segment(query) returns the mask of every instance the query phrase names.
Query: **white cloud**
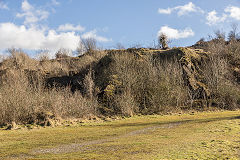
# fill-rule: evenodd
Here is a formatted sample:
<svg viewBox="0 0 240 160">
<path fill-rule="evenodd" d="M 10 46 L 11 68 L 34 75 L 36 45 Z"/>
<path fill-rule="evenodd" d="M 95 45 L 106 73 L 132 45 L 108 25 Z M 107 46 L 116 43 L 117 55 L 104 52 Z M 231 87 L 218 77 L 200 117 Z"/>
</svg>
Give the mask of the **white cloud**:
<svg viewBox="0 0 240 160">
<path fill-rule="evenodd" d="M 76 50 L 79 44 L 80 40 L 80 36 L 78 35 L 74 32 L 62 32 L 58 33 L 54 30 L 49 30 L 39 29 L 35 27 L 27 27 L 23 25 L 18 26 L 12 23 L 0 23 L 0 50 L 14 47 L 15 48 L 20 48 L 30 50 L 44 50 L 46 49 L 52 51 L 56 51 L 62 48 L 68 49 L 71 50 Z M 95 38 L 97 41 L 102 42 L 108 42 L 112 40 L 101 36 L 98 36 L 96 30 L 93 30 L 82 35 L 82 38 Z"/>
<path fill-rule="evenodd" d="M 24 11 L 28 11 L 33 9 L 33 6 L 30 5 L 27 0 L 24 0 L 22 3 L 22 10 Z"/>
<path fill-rule="evenodd" d="M 181 15 L 179 16 L 192 12 L 196 12 L 200 11 L 198 7 L 197 7 L 191 2 L 188 3 L 188 4 L 181 6 L 176 7 L 176 9 L 180 10 L 178 11 L 178 15 Z"/>
<path fill-rule="evenodd" d="M 210 12 L 209 12 L 206 17 L 207 21 L 206 23 L 209 25 L 216 25 L 218 23 L 223 22 L 227 19 L 227 15 L 226 14 L 222 14 L 221 18 L 220 16 L 217 16 L 217 12 L 214 10 Z"/>
<path fill-rule="evenodd" d="M 27 25 L 33 26 L 34 25 L 38 22 L 42 20 L 46 20 L 48 18 L 49 14 L 49 12 L 45 10 L 39 9 L 37 9 L 29 3 L 27 2 L 29 1 L 25 0 L 22 3 L 22 13 L 17 13 L 16 17 L 17 16 L 19 18 L 25 18 L 24 20 L 24 24 Z"/>
<path fill-rule="evenodd" d="M 0 1 L 0 9 L 4 9 L 8 10 L 9 9 L 7 5 L 8 4 L 3 3 L 5 2 Z"/>
<path fill-rule="evenodd" d="M 61 25 L 58 27 L 58 31 L 80 31 L 80 32 L 85 30 L 85 28 L 80 25 L 75 26 L 72 24 L 67 23 L 63 25 Z"/>
<path fill-rule="evenodd" d="M 93 38 L 100 42 L 107 42 L 112 41 L 112 40 L 105 37 L 99 36 L 97 34 L 97 30 L 96 29 L 91 31 L 90 31 L 83 34 L 82 37 L 82 38 L 86 39 L 87 38 Z"/>
<path fill-rule="evenodd" d="M 214 10 L 210 12 L 209 11 L 206 17 L 207 22 L 205 22 L 209 25 L 215 25 L 219 23 L 225 22 L 227 19 L 231 18 L 236 20 L 240 20 L 240 8 L 235 6 L 229 6 L 224 9 L 224 12 L 226 13 L 222 13 L 220 17 L 220 14 L 218 17 L 218 13 Z"/>
<path fill-rule="evenodd" d="M 170 39 L 178 39 L 185 38 L 189 37 L 194 36 L 194 33 L 191 28 L 186 28 L 183 30 L 176 30 L 178 29 L 171 28 L 167 26 L 163 26 L 163 28 L 162 26 L 158 32 L 158 36 L 162 34 L 164 34 Z"/>
<path fill-rule="evenodd" d="M 55 51 L 61 48 L 67 48 L 65 49 L 75 50 L 77 47 L 80 40 L 79 36 L 74 33 L 76 32 L 57 33 L 56 31 L 52 30 L 47 31 L 34 28 L 26 28 L 24 25 L 18 26 L 12 23 L 1 23 L 0 26 L 0 49 L 5 49 L 13 47 L 31 50 L 46 49 Z"/>
<path fill-rule="evenodd" d="M 164 9 L 159 8 L 158 11 L 160 14 L 171 14 L 173 9 L 170 8 Z"/>
<path fill-rule="evenodd" d="M 240 8 L 235 6 L 228 6 L 224 11 L 230 14 L 229 17 L 233 18 L 237 20 L 240 20 Z"/>
<path fill-rule="evenodd" d="M 20 18 L 24 18 L 23 25 L 17 25 L 9 22 L 7 23 L 0 23 L 0 50 L 2 50 L 14 47 L 14 48 L 18 48 L 30 50 L 48 50 L 52 53 L 62 48 L 70 50 L 76 50 L 79 44 L 80 40 L 80 36 L 76 31 L 83 31 L 86 29 L 80 25 L 75 25 L 67 23 L 59 26 L 57 30 L 49 29 L 47 26 L 43 27 L 40 22 L 47 19 L 50 13 L 42 8 L 36 7 L 32 5 L 26 0 L 24 0 L 21 6 L 22 12 L 15 15 Z M 97 30 L 93 30 L 82 35 L 83 38 L 87 38 L 90 37 L 94 38 L 98 41 L 103 42 L 109 42 L 110 39 L 97 35 Z M 50 1 L 56 5 L 59 3 L 55 0 Z"/>
<path fill-rule="evenodd" d="M 174 11 L 177 11 L 178 16 L 180 16 L 185 15 L 189 13 L 194 12 L 204 13 L 204 12 L 201 8 L 196 6 L 196 5 L 191 2 L 190 2 L 187 4 L 182 6 L 178 6 L 171 8 L 163 9 L 159 8 L 158 11 L 161 14 L 170 14 Z"/>
</svg>

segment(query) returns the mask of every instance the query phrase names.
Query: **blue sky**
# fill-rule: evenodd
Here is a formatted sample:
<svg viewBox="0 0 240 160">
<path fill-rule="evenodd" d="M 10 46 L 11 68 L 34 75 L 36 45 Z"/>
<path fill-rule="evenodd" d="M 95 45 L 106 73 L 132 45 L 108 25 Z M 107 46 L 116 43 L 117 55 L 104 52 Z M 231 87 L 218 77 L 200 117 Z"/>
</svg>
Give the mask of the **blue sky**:
<svg viewBox="0 0 240 160">
<path fill-rule="evenodd" d="M 171 46 L 186 46 L 191 45 L 203 37 L 207 38 L 209 34 L 213 34 L 214 30 L 221 30 L 227 33 L 231 28 L 231 24 L 240 22 L 240 0 L 193 0 L 191 1 L 185 0 L 95 0 L 0 0 L 0 49 L 2 50 L 13 47 L 20 48 L 33 51 L 41 49 L 46 49 L 55 51 L 61 48 L 66 48 L 71 50 L 75 50 L 79 42 L 80 38 L 94 37 L 98 42 L 98 46 L 105 48 L 113 48 L 118 42 L 126 47 L 130 47 L 139 44 L 145 47 L 149 47 L 153 45 L 153 41 L 156 41 L 159 34 L 164 33 L 171 39 Z"/>
</svg>

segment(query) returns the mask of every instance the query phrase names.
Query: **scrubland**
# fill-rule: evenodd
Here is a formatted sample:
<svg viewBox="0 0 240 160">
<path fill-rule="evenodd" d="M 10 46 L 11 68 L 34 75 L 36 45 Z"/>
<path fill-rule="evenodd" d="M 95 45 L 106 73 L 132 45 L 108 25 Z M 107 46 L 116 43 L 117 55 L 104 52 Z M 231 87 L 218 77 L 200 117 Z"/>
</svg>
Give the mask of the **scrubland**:
<svg viewBox="0 0 240 160">
<path fill-rule="evenodd" d="M 84 53 L 76 57 L 69 56 L 62 50 L 57 53 L 55 59 L 50 59 L 46 56 L 42 56 L 37 59 L 31 58 L 20 49 L 12 49 L 8 51 L 12 54 L 0 63 L 0 138 L 1 142 L 0 147 L 1 158 L 11 159 L 18 158 L 42 158 L 115 159 L 227 159 L 239 159 L 239 137 L 240 79 L 240 41 L 236 39 L 226 41 L 220 36 L 207 41 L 201 40 L 192 46 L 159 49 L 153 48 L 138 48 L 103 50 L 99 50 L 91 46 Z M 16 129 L 10 132 L 6 130 Z M 112 121 L 115 119 L 123 120 Z"/>
<path fill-rule="evenodd" d="M 236 41 L 227 41 L 217 38 L 207 42 L 201 41 L 191 47 L 182 47 L 163 50 L 159 49 L 141 48 L 134 48 L 115 50 L 89 50 L 84 54 L 78 57 L 72 57 L 68 56 L 63 52 L 58 52 L 55 59 L 49 59 L 45 57 L 38 59 L 31 58 L 20 50 L 14 49 L 10 50 L 11 55 L 0 63 L 0 125 L 5 126 L 12 123 L 21 124 L 53 125 L 62 120 L 71 119 L 88 119 L 99 117 L 124 116 L 159 114 L 164 114 L 192 110 L 202 111 L 209 110 L 234 110 L 239 109 L 240 103 L 240 58 L 239 54 L 240 46 L 240 42 Z"/>
</svg>

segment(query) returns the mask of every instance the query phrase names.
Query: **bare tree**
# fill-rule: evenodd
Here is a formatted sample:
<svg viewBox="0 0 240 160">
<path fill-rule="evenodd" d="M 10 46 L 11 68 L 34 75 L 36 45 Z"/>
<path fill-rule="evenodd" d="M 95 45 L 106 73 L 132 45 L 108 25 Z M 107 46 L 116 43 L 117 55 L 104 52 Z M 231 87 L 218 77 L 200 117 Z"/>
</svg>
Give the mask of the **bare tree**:
<svg viewBox="0 0 240 160">
<path fill-rule="evenodd" d="M 82 55 L 86 52 L 86 50 L 82 42 L 82 39 L 79 43 L 76 51 L 77 51 L 77 55 L 81 56 Z"/>
<path fill-rule="evenodd" d="M 88 53 L 93 53 L 96 49 L 97 51 L 97 43 L 96 39 L 92 38 L 88 38 L 84 39 L 81 39 L 81 40 L 77 49 L 78 54 L 80 55 L 87 52 Z"/>
<path fill-rule="evenodd" d="M 94 77 L 93 72 L 91 68 L 88 73 L 85 77 L 83 83 L 84 83 L 84 87 L 86 96 L 92 100 L 94 95 L 94 91 L 95 85 L 93 79 L 93 75 Z"/>
<path fill-rule="evenodd" d="M 214 31 L 214 33 L 216 37 L 215 39 L 220 40 L 221 40 L 225 41 L 225 32 L 219 30 L 215 30 L 217 31 Z"/>
<path fill-rule="evenodd" d="M 237 23 L 233 23 L 232 25 L 231 23 L 231 29 L 233 29 L 229 32 L 228 36 L 228 40 L 230 41 L 234 41 L 238 39 L 238 33 L 237 32 L 238 28 L 238 24 Z"/>
<path fill-rule="evenodd" d="M 121 43 L 117 43 L 115 48 L 118 49 L 125 49 L 125 48 Z"/>
<path fill-rule="evenodd" d="M 39 50 L 39 54 L 38 52 L 37 58 L 41 61 L 45 61 L 50 59 L 50 54 L 48 50 Z"/>
</svg>

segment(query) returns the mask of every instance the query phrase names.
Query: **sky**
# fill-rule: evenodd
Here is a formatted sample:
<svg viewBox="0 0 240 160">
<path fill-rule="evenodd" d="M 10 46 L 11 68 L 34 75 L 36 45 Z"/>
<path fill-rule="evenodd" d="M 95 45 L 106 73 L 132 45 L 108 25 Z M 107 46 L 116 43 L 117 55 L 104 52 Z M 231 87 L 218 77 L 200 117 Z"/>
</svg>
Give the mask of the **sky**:
<svg viewBox="0 0 240 160">
<path fill-rule="evenodd" d="M 169 0 L 0 0 L 0 50 L 3 55 L 8 48 L 19 48 L 32 52 L 42 50 L 47 50 L 54 52 L 62 48 L 75 51 L 78 46 L 81 39 L 91 38 L 95 38 L 99 47 L 106 49 L 113 48 L 119 43 L 127 48 L 136 46 L 151 47 L 157 42 L 157 37 L 162 33 L 166 34 L 171 41 L 170 46 L 189 46 L 193 44 L 201 38 L 206 38 L 217 30 L 228 33 L 231 29 L 231 24 L 239 24 L 240 20 L 240 0 Z"/>
</svg>

